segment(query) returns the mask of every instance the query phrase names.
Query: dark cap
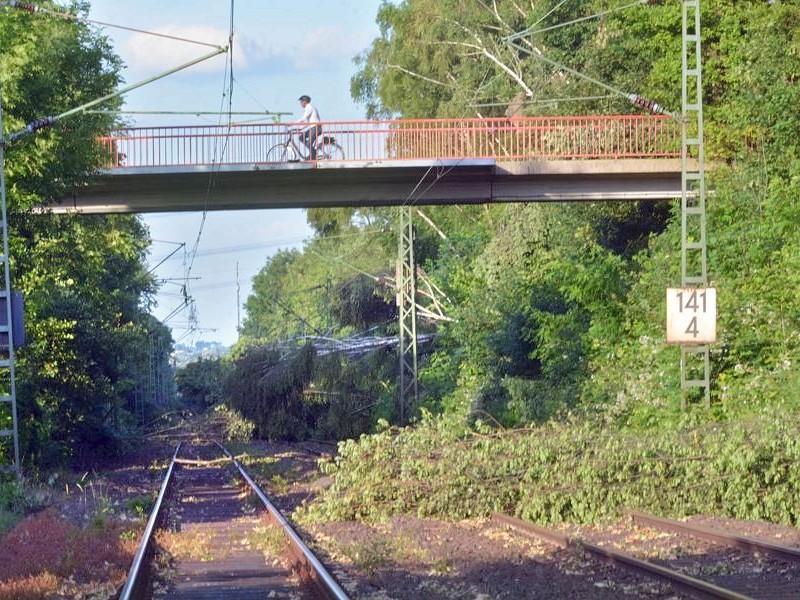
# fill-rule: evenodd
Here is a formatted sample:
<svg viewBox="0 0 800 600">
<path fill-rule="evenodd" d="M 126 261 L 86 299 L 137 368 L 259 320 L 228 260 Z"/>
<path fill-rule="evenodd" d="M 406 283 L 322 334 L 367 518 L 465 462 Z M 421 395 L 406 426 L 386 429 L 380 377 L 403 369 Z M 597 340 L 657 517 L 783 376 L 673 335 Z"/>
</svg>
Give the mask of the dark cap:
<svg viewBox="0 0 800 600">
<path fill-rule="evenodd" d="M 307 95 L 301 95 L 298 100 L 301 101 L 311 102 L 311 98 Z"/>
</svg>

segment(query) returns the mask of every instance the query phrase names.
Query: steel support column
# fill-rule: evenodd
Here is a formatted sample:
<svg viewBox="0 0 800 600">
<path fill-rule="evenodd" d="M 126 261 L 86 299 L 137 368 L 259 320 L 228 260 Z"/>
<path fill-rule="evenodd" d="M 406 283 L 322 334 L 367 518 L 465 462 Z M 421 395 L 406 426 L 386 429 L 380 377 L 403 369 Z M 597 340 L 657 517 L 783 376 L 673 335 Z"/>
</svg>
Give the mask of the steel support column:
<svg viewBox="0 0 800 600">
<path fill-rule="evenodd" d="M 682 185 L 681 208 L 681 287 L 707 287 L 706 191 L 704 161 L 702 75 L 700 0 L 682 0 Z M 708 345 L 691 346 L 681 345 L 681 375 L 682 407 L 686 406 L 687 400 L 696 395 L 692 390 L 701 390 L 706 406 L 710 406 L 710 358 Z M 690 163 L 690 159 L 696 159 L 696 169 Z"/>
<path fill-rule="evenodd" d="M 397 294 L 396 299 L 399 315 L 399 387 L 398 416 L 401 424 L 405 424 L 416 408 L 418 399 L 417 360 L 416 303 L 416 269 L 414 259 L 412 209 L 409 205 L 398 208 L 398 257 L 396 277 L 397 285 Z"/>
<path fill-rule="evenodd" d="M 6 192 L 4 164 L 5 141 L 2 132 L 2 90 L 0 91 L 0 228 L 2 235 L 2 244 L 0 258 L 2 265 L 2 282 L 0 282 L 0 297 L 4 302 L 4 313 L 1 318 L 5 320 L 5 324 L 0 324 L 0 331 L 6 343 L 0 345 L 0 448 L 6 449 L 9 445 L 13 446 L 13 457 L 7 458 L 4 451 L 0 459 L 0 470 L 9 468 L 19 476 L 20 468 L 19 436 L 15 381 L 14 337 L 13 329 L 11 283 L 10 274 Z"/>
</svg>

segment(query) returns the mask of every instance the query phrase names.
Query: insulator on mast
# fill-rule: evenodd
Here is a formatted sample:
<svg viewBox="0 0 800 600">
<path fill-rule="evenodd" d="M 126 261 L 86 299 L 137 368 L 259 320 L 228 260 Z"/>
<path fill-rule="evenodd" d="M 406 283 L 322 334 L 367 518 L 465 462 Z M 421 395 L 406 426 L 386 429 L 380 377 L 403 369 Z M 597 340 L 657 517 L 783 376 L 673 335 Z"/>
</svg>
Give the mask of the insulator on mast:
<svg viewBox="0 0 800 600">
<path fill-rule="evenodd" d="M 24 129 L 9 135 L 5 138 L 5 142 L 13 141 L 24 136 L 35 132 L 39 130 L 53 125 L 58 121 L 57 117 L 50 116 L 35 120 L 26 125 Z"/>
<path fill-rule="evenodd" d="M 628 98 L 632 103 L 658 114 L 662 114 L 671 115 L 671 113 L 654 101 L 641 97 L 635 94 L 629 94 Z"/>
<path fill-rule="evenodd" d="M 24 2 L 20 2 L 15 0 L 10 0 L 9 2 L 5 2 L 7 6 L 28 12 L 33 13 L 37 12 L 42 9 L 36 5 Z"/>
<path fill-rule="evenodd" d="M 56 123 L 57 118 L 50 116 L 39 119 L 30 122 L 25 128 L 25 132 L 29 133 L 33 133 L 41 129 L 51 126 Z"/>
</svg>

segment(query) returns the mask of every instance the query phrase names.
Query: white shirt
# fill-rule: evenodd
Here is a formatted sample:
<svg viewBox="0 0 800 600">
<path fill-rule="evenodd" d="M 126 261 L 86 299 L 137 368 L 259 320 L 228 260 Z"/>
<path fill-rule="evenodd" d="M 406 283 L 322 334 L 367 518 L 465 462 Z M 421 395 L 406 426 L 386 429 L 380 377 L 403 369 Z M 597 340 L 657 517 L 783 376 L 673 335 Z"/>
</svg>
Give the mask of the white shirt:
<svg viewBox="0 0 800 600">
<path fill-rule="evenodd" d="M 304 113 L 300 121 L 302 123 L 318 123 L 321 121 L 320 116 L 318 111 L 311 103 L 307 103 L 304 109 Z M 305 127 L 304 130 L 309 128 L 310 127 Z"/>
</svg>

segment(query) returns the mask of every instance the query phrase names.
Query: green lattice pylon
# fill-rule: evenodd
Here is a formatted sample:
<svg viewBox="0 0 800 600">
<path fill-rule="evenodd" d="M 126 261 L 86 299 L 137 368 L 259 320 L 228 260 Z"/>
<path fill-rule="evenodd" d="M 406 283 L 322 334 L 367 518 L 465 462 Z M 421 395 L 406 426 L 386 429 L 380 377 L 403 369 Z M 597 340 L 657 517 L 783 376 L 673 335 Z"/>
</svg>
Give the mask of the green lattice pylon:
<svg viewBox="0 0 800 600">
<path fill-rule="evenodd" d="M 399 315 L 399 385 L 398 416 L 401 423 L 405 424 L 416 408 L 418 400 L 416 302 L 416 268 L 414 260 L 414 241 L 412 215 L 412 209 L 409 205 L 398 208 L 398 258 L 396 274 L 397 295 L 396 299 Z"/>
<path fill-rule="evenodd" d="M 682 192 L 681 201 L 681 287 L 708 287 L 707 263 L 706 210 L 705 164 L 704 157 L 700 0 L 683 0 L 682 5 Z M 708 345 L 681 345 L 681 377 L 682 405 L 685 409 L 687 400 L 694 395 L 692 390 L 702 390 L 706 406 L 710 406 L 710 361 Z"/>
<path fill-rule="evenodd" d="M 5 176 L 5 142 L 2 132 L 2 89 L 0 92 L 0 229 L 3 237 L 0 258 L 2 269 L 0 287 L 0 297 L 3 314 L 0 318 L 5 322 L 0 323 L 0 337 L 4 341 L 0 346 L 0 451 L 4 452 L 0 459 L 0 469 L 6 470 L 10 468 L 19 476 L 20 468 L 19 438 L 15 380 L 14 336 L 13 329 L 11 283 L 10 279 L 9 249 Z M 13 457 L 9 460 L 5 455 L 9 453 L 13 446 Z"/>
</svg>

